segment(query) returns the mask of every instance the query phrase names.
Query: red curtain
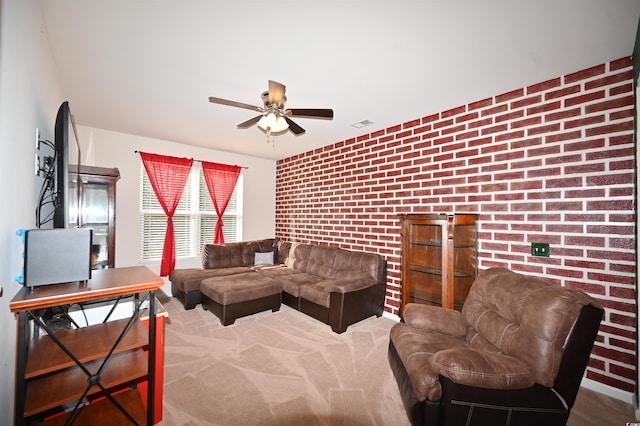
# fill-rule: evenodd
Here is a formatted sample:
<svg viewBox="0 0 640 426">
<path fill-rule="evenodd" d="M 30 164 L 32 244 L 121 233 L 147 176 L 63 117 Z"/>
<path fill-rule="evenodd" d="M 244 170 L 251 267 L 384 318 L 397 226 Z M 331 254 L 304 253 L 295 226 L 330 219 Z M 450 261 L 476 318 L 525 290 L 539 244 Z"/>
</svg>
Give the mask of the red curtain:
<svg viewBox="0 0 640 426">
<path fill-rule="evenodd" d="M 224 238 L 222 229 L 223 225 L 222 217 L 227 207 L 237 181 L 241 167 L 203 161 L 201 161 L 204 175 L 208 190 L 212 200 L 218 217 L 215 228 L 214 244 L 224 243 Z"/>
<path fill-rule="evenodd" d="M 140 152 L 141 157 L 146 171 L 155 194 L 167 217 L 167 226 L 163 249 L 162 259 L 160 271 L 160 276 L 167 276 L 175 267 L 175 243 L 173 217 L 186 184 L 193 161 L 194 159 L 180 158 Z"/>
</svg>

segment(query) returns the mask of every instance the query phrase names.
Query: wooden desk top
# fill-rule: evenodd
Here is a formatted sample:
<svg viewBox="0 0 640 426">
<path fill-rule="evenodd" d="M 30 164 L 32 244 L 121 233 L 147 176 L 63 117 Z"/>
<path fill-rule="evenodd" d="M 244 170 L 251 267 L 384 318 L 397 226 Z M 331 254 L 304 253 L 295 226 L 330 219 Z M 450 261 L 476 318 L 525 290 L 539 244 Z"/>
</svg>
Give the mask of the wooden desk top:
<svg viewBox="0 0 640 426">
<path fill-rule="evenodd" d="M 35 288 L 23 287 L 10 302 L 10 312 L 18 312 L 76 303 L 149 291 L 157 289 L 165 283 L 160 277 L 145 266 L 133 266 L 131 267 L 115 268 L 92 271 L 92 278 L 86 284 L 76 282 L 42 286 Z"/>
</svg>

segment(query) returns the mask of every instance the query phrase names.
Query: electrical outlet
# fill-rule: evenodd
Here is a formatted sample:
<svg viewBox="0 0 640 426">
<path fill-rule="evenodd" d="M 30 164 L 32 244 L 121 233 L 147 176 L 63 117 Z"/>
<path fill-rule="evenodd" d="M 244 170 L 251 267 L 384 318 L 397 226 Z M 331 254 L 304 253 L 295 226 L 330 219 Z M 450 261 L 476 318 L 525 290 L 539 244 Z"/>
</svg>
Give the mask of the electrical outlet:
<svg viewBox="0 0 640 426">
<path fill-rule="evenodd" d="M 40 135 L 39 128 L 36 127 L 36 135 L 35 146 L 36 150 L 39 150 L 40 148 Z"/>
<path fill-rule="evenodd" d="M 531 252 L 532 256 L 549 257 L 550 255 L 549 244 L 547 243 L 532 243 L 531 248 Z"/>
</svg>

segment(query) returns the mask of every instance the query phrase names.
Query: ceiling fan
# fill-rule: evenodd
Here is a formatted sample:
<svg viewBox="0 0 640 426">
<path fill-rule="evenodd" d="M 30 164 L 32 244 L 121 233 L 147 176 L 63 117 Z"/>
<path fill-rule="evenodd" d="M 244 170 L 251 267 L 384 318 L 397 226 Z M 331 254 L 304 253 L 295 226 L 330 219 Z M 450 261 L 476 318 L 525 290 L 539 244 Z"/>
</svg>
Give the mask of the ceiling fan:
<svg viewBox="0 0 640 426">
<path fill-rule="evenodd" d="M 237 125 L 238 128 L 248 128 L 256 124 L 269 135 L 283 133 L 288 130 L 297 135 L 305 134 L 305 130 L 289 118 L 292 117 L 321 119 L 333 119 L 333 109 L 285 109 L 284 105 L 287 99 L 285 95 L 286 88 L 284 84 L 269 80 L 269 89 L 261 94 L 264 106 L 260 107 L 238 102 L 215 97 L 209 97 L 209 102 L 219 104 L 247 109 L 256 111 L 261 114 L 257 116 Z"/>
</svg>

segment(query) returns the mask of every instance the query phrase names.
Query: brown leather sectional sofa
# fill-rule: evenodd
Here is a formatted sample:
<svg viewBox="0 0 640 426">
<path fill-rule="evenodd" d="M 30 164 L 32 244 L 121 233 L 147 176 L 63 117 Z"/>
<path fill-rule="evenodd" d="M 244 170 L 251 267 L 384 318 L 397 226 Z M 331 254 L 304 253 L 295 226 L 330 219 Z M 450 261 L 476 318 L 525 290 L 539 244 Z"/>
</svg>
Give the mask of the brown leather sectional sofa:
<svg viewBox="0 0 640 426">
<path fill-rule="evenodd" d="M 278 311 L 282 302 L 329 325 L 335 333 L 342 333 L 350 325 L 374 315 L 378 317 L 382 315 L 385 297 L 387 264 L 384 258 L 377 254 L 346 250 L 334 247 L 278 242 L 274 239 L 261 240 L 218 245 L 210 244 L 204 246 L 202 254 L 202 268 L 176 269 L 169 275 L 173 296 L 180 300 L 187 309 L 192 309 L 199 303 L 219 317 L 223 325 L 232 324 L 236 318 L 267 310 Z M 274 252 L 274 265 L 255 266 L 256 253 Z"/>
</svg>

